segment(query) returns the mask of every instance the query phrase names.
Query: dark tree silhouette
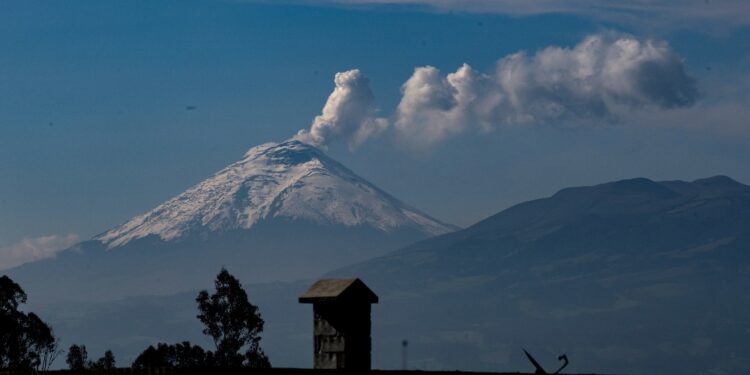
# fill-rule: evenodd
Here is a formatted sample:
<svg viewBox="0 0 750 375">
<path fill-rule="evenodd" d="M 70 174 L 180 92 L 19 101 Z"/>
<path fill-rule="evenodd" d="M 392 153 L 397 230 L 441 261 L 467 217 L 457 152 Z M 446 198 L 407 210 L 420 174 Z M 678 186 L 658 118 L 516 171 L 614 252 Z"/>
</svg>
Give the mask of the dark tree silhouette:
<svg viewBox="0 0 750 375">
<path fill-rule="evenodd" d="M 103 369 L 110 370 L 115 368 L 116 361 L 113 353 L 111 350 L 107 350 L 102 358 L 100 358 L 98 362 Z"/>
<path fill-rule="evenodd" d="M 175 364 L 175 367 L 182 368 L 202 368 L 214 366 L 214 357 L 212 352 L 208 351 L 204 351 L 204 349 L 197 345 L 192 345 L 187 341 L 183 342 L 183 343 L 175 345 L 173 351 L 173 360 Z"/>
<path fill-rule="evenodd" d="M 145 350 L 136 358 L 131 367 L 139 369 L 157 367 L 175 367 L 170 360 L 168 345 L 163 343 L 159 343 L 156 348 L 152 345 Z"/>
<path fill-rule="evenodd" d="M 71 371 L 80 372 L 85 370 L 89 366 L 87 349 L 84 344 L 80 346 L 74 344 L 70 346 L 66 359 L 68 366 Z"/>
<path fill-rule="evenodd" d="M 0 281 L 0 330 L 0 369 L 17 370 L 47 370 L 51 365 L 57 354 L 57 342 L 50 327 L 45 323 L 34 313 L 25 313 L 18 310 L 19 306 L 27 302 L 27 295 L 19 285 L 6 276 L 1 276 Z"/>
<path fill-rule="evenodd" d="M 170 345 L 163 343 L 159 343 L 156 347 L 150 346 L 138 356 L 131 367 L 138 369 L 160 367 L 187 368 L 205 368 L 213 366 L 213 354 L 210 352 L 205 352 L 200 346 L 192 345 L 187 341 L 174 345 Z"/>
<path fill-rule="evenodd" d="M 166 344 L 159 343 L 156 348 L 152 344 L 136 358 L 131 367 L 139 369 L 153 367 L 171 367 L 169 361 L 169 355 Z"/>
<path fill-rule="evenodd" d="M 205 325 L 203 332 L 213 339 L 216 350 L 214 354 L 216 365 L 224 367 L 237 367 L 244 366 L 256 368 L 270 367 L 270 362 L 260 347 L 260 334 L 263 329 L 264 322 L 256 306 L 250 303 L 246 294 L 239 281 L 226 270 L 222 268 L 215 281 L 215 293 L 210 295 L 206 290 L 200 292 L 196 299 L 199 311 L 198 319 Z"/>
<path fill-rule="evenodd" d="M 104 356 L 100 358 L 95 362 L 89 363 L 88 367 L 92 369 L 111 370 L 115 369 L 115 358 L 113 353 L 111 350 L 107 350 L 104 354 Z"/>
<path fill-rule="evenodd" d="M 27 346 L 27 350 L 30 368 L 34 368 L 40 371 L 44 371 L 48 370 L 59 353 L 58 348 L 58 341 L 54 336 L 52 329 L 35 314 L 30 312 L 26 317 L 25 321 L 22 325 L 22 331 L 26 332 L 25 342 Z"/>
<path fill-rule="evenodd" d="M 212 338 L 216 348 L 216 352 L 206 351 L 198 345 L 192 345 L 187 341 L 174 345 L 163 343 L 150 346 L 139 355 L 131 366 L 136 369 L 153 368 L 188 368 L 235 367 L 270 368 L 270 362 L 260 347 L 261 334 L 264 323 L 256 306 L 250 303 L 246 293 L 237 279 L 222 268 L 215 281 L 216 292 L 210 295 L 206 290 L 200 292 L 196 299 L 199 311 L 198 319 L 205 325 L 203 332 Z"/>
</svg>

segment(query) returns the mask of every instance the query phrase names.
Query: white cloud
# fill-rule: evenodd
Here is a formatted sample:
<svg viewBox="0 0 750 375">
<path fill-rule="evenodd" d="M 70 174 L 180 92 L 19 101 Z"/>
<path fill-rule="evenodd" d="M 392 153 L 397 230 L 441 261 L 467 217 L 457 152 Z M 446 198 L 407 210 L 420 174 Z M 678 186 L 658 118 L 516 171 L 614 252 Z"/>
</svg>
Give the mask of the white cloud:
<svg viewBox="0 0 750 375">
<path fill-rule="evenodd" d="M 79 237 L 74 234 L 62 235 L 51 235 L 34 238 L 25 238 L 17 243 L 0 247 L 0 270 L 12 268 L 22 264 L 48 258 L 55 256 L 57 252 L 68 248 L 78 242 Z"/>
<path fill-rule="evenodd" d="M 369 85 L 369 80 L 357 69 L 347 71 L 336 73 L 335 78 L 335 87 L 324 106 L 320 115 L 316 116 L 309 131 L 303 129 L 297 134 L 296 138 L 315 145 L 323 147 L 334 141 L 344 141 L 353 149 L 366 140 L 383 132 L 388 126 L 388 120 L 376 117 L 377 110 L 374 106 L 374 97 Z"/>
<path fill-rule="evenodd" d="M 642 108 L 664 109 L 690 106 L 699 98 L 695 80 L 686 73 L 683 61 L 671 51 L 666 43 L 649 40 L 639 40 L 631 36 L 591 35 L 573 48 L 547 47 L 531 56 L 524 52 L 515 53 L 499 60 L 495 71 L 489 74 L 479 73 L 465 63 L 455 72 L 442 77 L 438 70 L 431 66 L 417 68 L 402 88 L 403 95 L 395 114 L 395 127 L 402 137 L 423 145 L 436 142 L 474 126 L 486 131 L 503 125 L 561 123 L 572 120 L 614 121 L 623 114 Z"/>
<path fill-rule="evenodd" d="M 402 87 L 403 96 L 397 108 L 395 126 L 402 135 L 424 144 L 436 142 L 463 131 L 470 124 L 476 124 L 485 128 L 492 127 L 492 111 L 502 100 L 500 93 L 493 88 L 492 78 L 475 71 L 469 65 L 465 64 L 455 72 L 443 77 L 436 68 L 429 66 L 416 68 L 413 74 Z"/>
<path fill-rule="evenodd" d="M 688 108 L 695 104 L 699 96 L 696 80 L 687 74 L 684 61 L 664 42 L 640 39 L 630 36 L 607 33 L 589 36 L 573 47 L 550 46 L 532 54 L 522 51 L 499 59 L 493 72 L 481 73 L 465 63 L 454 72 L 444 75 L 433 66 L 417 67 L 401 88 L 402 97 L 390 121 L 378 116 L 368 79 L 357 69 L 336 74 L 334 88 L 320 114 L 316 116 L 309 130 L 302 130 L 294 137 L 323 148 L 332 142 L 343 141 L 353 148 L 388 129 L 391 122 L 396 138 L 411 145 L 425 147 L 469 130 L 490 131 L 504 126 L 549 124 L 558 125 L 616 122 L 623 118 L 633 118 L 640 109 L 653 114 L 668 109 Z"/>
<path fill-rule="evenodd" d="M 440 11 L 458 11 L 480 13 L 493 13 L 513 15 L 530 15 L 556 13 L 579 15 L 604 21 L 634 26 L 661 29 L 696 28 L 724 29 L 730 27 L 745 26 L 750 25 L 750 3 L 746 0 L 536 0 L 532 1 L 526 0 L 285 0 L 292 3 L 330 4 L 347 6 L 389 4 L 399 4 L 424 6 Z"/>
</svg>

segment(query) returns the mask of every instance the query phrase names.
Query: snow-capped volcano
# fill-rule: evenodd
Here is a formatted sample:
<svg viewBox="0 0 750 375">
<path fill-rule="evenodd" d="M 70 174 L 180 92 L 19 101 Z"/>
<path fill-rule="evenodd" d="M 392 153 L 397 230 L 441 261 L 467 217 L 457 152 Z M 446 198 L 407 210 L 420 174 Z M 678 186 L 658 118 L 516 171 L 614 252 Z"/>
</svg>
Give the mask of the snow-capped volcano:
<svg viewBox="0 0 750 375">
<path fill-rule="evenodd" d="M 363 179 L 313 146 L 296 140 L 291 140 L 281 143 L 267 143 L 250 149 L 241 160 L 230 165 L 209 178 L 150 211 L 96 237 L 111 249 L 148 236 L 158 236 L 161 240 L 169 241 L 193 234 L 251 228 L 262 221 L 277 218 L 307 221 L 324 225 L 331 224 L 349 227 L 370 227 L 386 233 L 402 229 L 414 230 L 428 236 L 442 234 L 455 229 L 401 202 Z"/>
<path fill-rule="evenodd" d="M 413 242 L 456 229 L 405 204 L 366 181 L 313 146 L 296 140 L 289 140 L 281 143 L 268 143 L 250 149 L 243 158 L 148 212 L 133 218 L 121 225 L 59 253 L 57 257 L 27 264 L 12 270 L 13 275 L 37 295 L 53 298 L 64 295 L 70 298 L 73 290 L 80 299 L 108 299 L 142 295 L 167 294 L 202 288 L 221 267 L 227 267 L 246 283 L 289 281 L 316 277 L 329 270 L 369 259 Z"/>
</svg>

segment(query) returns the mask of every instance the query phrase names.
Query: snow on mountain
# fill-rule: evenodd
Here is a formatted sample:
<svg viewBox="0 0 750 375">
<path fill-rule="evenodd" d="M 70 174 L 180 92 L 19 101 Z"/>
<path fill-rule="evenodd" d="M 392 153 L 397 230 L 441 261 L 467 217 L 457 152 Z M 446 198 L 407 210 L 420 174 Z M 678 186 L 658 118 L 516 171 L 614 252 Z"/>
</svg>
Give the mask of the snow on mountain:
<svg viewBox="0 0 750 375">
<path fill-rule="evenodd" d="M 313 146 L 293 139 L 282 143 L 267 143 L 250 149 L 241 160 L 230 165 L 207 179 L 150 211 L 96 237 L 110 249 L 124 245 L 131 241 L 153 235 L 165 241 L 175 240 L 187 235 L 207 231 L 213 232 L 240 229 L 250 229 L 259 222 L 276 218 L 309 221 L 321 224 L 337 224 L 349 227 L 368 226 L 387 233 L 404 228 L 414 229 L 428 236 L 446 233 L 455 229 L 401 202 L 363 179 Z"/>
</svg>

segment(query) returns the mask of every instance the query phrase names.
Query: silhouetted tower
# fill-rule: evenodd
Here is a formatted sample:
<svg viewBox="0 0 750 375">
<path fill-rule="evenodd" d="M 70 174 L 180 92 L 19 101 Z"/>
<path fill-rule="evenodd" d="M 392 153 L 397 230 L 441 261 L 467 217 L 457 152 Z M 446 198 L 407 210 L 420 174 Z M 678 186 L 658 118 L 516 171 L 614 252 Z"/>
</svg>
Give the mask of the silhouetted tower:
<svg viewBox="0 0 750 375">
<path fill-rule="evenodd" d="M 299 303 L 312 303 L 314 316 L 314 369 L 354 369 L 369 370 L 371 366 L 371 304 L 378 303 L 378 296 L 359 279 L 325 279 L 315 282 L 299 299 Z"/>
</svg>

